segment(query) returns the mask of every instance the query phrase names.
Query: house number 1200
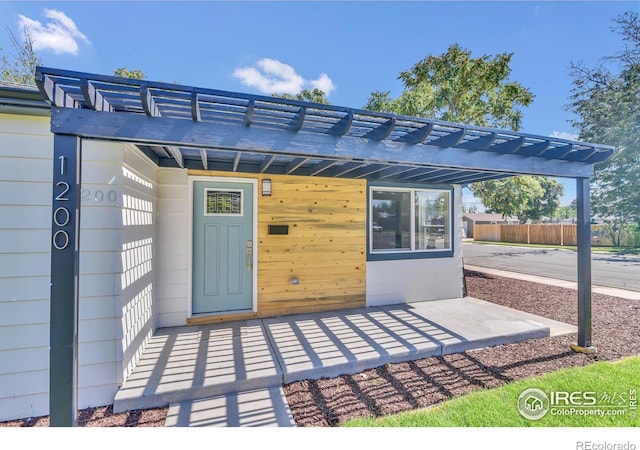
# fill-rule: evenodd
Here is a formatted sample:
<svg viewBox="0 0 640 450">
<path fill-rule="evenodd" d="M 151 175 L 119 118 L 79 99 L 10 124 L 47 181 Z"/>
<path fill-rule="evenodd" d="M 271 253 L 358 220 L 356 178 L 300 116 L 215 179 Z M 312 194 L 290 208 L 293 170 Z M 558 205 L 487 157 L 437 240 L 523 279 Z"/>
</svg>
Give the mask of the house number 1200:
<svg viewBox="0 0 640 450">
<path fill-rule="evenodd" d="M 68 209 L 64 206 L 57 207 L 53 214 L 53 221 L 56 227 L 65 227 L 69 223 L 71 215 Z M 52 243 L 55 249 L 59 250 L 63 250 L 67 248 L 70 240 L 67 231 L 59 229 L 52 235 Z M 69 184 L 63 181 L 58 181 L 55 186 L 62 188 L 55 198 L 55 201 L 69 201 L 67 195 L 71 188 Z M 66 159 L 63 155 L 59 157 L 60 165 L 60 175 L 65 175 L 65 167 Z"/>
</svg>

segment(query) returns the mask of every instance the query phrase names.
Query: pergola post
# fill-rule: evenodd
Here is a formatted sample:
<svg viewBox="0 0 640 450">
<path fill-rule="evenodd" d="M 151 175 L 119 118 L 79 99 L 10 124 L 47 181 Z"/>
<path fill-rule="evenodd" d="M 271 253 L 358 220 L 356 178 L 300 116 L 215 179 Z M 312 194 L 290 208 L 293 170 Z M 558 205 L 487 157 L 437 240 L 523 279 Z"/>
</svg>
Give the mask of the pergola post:
<svg viewBox="0 0 640 450">
<path fill-rule="evenodd" d="M 577 342 L 571 346 L 575 351 L 585 353 L 595 353 L 596 349 L 592 344 L 592 312 L 591 308 L 592 286 L 591 257 L 590 180 L 589 178 L 576 178 L 577 206 L 577 284 L 578 306 L 578 337 Z"/>
<path fill-rule="evenodd" d="M 81 139 L 76 136 L 54 134 L 51 258 L 50 316 L 50 358 L 49 395 L 50 427 L 66 427 L 75 426 L 77 421 L 78 326 L 79 272 L 80 195 L 81 173 Z"/>
</svg>

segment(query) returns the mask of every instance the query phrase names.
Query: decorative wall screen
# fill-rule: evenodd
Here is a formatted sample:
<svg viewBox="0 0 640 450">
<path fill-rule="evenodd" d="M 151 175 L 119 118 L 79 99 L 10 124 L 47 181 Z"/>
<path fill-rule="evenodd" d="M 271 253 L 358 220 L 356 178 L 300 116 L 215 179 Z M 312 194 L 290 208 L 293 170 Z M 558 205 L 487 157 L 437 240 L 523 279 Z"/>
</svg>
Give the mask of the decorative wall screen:
<svg viewBox="0 0 640 450">
<path fill-rule="evenodd" d="M 242 215 L 242 191 L 205 189 L 205 215 Z"/>
</svg>

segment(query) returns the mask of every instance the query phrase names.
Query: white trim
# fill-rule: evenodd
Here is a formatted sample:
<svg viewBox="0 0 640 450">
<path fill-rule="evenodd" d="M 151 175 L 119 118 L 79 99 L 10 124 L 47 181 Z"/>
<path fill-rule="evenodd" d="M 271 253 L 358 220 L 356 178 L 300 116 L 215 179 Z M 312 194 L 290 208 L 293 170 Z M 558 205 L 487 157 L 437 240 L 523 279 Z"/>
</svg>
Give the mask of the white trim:
<svg viewBox="0 0 640 450">
<path fill-rule="evenodd" d="M 258 268 L 257 264 L 258 258 L 258 178 L 231 178 L 210 176 L 188 176 L 188 205 L 189 213 L 186 218 L 187 226 L 187 314 L 187 318 L 206 316 L 224 315 L 229 314 L 229 312 L 194 314 L 192 308 L 193 270 L 193 220 L 194 216 L 193 205 L 193 197 L 194 183 L 197 181 L 203 181 L 233 183 L 244 183 L 253 185 L 253 205 L 252 209 L 253 219 L 253 258 L 252 265 L 253 269 L 252 292 L 252 308 L 251 312 L 257 312 L 257 301 L 258 287 L 257 280 Z M 233 313 L 238 313 L 242 311 L 233 311 Z"/>
</svg>

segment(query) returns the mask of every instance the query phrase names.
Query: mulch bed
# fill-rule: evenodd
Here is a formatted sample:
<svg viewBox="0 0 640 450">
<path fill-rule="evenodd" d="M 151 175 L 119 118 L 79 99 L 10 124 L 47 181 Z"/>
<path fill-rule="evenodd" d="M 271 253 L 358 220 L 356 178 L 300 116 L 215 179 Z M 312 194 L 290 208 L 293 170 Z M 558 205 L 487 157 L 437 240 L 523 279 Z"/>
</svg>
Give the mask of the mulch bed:
<svg viewBox="0 0 640 450">
<path fill-rule="evenodd" d="M 614 360 L 636 354 L 640 344 L 640 302 L 597 294 L 592 295 L 593 340 L 598 346 L 598 355 L 586 355 L 573 352 L 568 346 L 577 339 L 575 335 L 551 337 L 444 356 L 386 365 L 359 373 L 328 379 L 298 381 L 283 387 L 293 416 L 298 426 L 329 427 L 339 425 L 352 418 L 368 416 L 378 416 L 430 406 L 477 389 L 496 387 L 515 380 L 535 376 L 562 368 L 584 366 L 598 360 Z M 490 275 L 478 272 L 466 271 L 467 295 L 567 323 L 576 324 L 577 308 L 576 292 L 568 289 Z M 155 427 L 164 425 L 167 408 L 131 411 L 114 415 L 110 406 L 82 410 L 79 414 L 79 425 L 87 427 Z M 7 426 L 49 426 L 48 416 L 0 423 L 0 427 Z"/>
</svg>

